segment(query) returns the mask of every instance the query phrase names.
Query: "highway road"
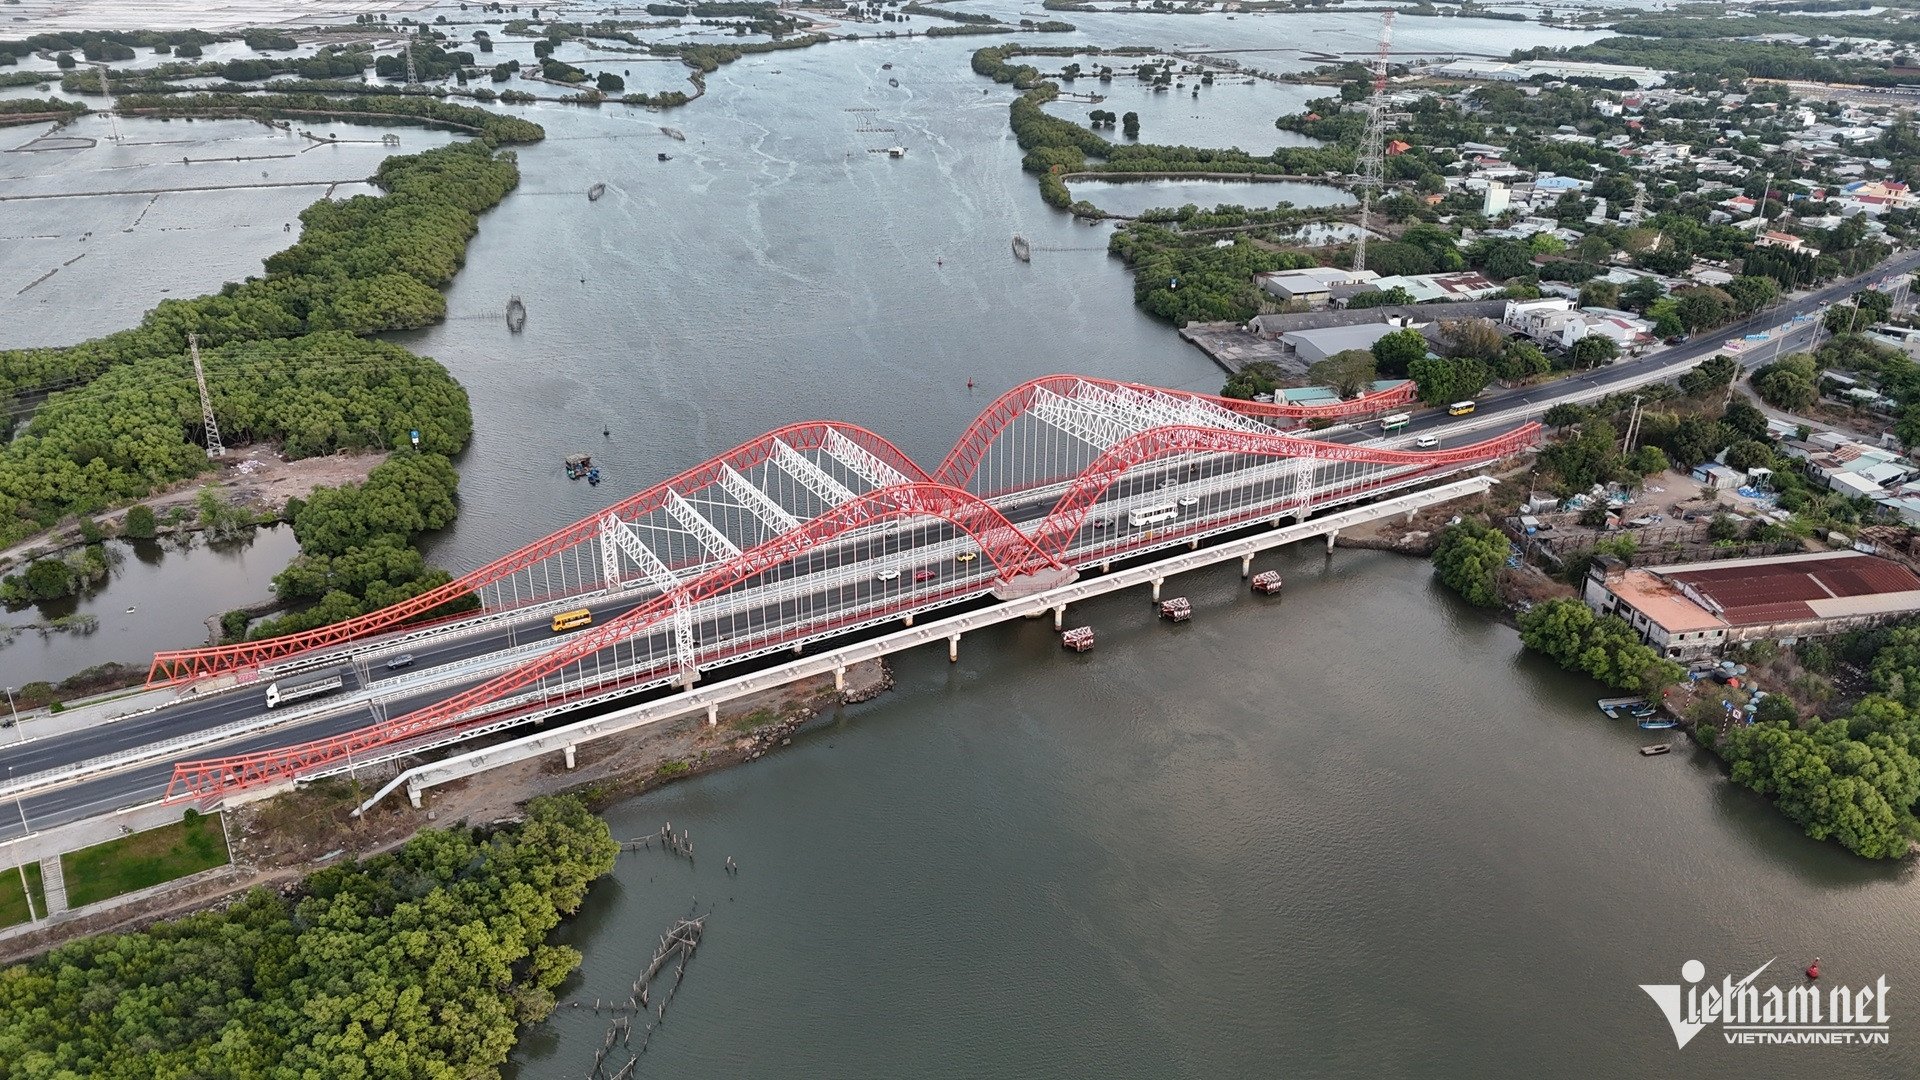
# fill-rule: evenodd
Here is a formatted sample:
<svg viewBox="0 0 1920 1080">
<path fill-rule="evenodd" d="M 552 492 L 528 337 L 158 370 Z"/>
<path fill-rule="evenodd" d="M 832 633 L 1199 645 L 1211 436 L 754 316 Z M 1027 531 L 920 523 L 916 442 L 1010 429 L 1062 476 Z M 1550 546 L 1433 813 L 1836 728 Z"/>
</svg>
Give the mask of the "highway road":
<svg viewBox="0 0 1920 1080">
<path fill-rule="evenodd" d="M 1389 439 L 1394 446 L 1428 433 L 1442 437 L 1442 446 L 1457 444 L 1470 434 L 1474 442 L 1537 418 L 1553 405 L 1590 394 L 1596 397 L 1676 378 L 1687 369 L 1725 349 L 1725 342 L 1789 322 L 1795 316 L 1812 314 L 1882 279 L 1905 275 L 1920 267 L 1920 251 L 1898 254 L 1865 274 L 1804 294 L 1790 297 L 1741 322 L 1697 335 L 1693 341 L 1533 387 L 1501 391 L 1479 399 L 1475 414 L 1456 418 L 1441 410 L 1417 414 L 1408 428 Z M 1819 319 L 1813 319 L 1783 338 L 1778 350 L 1771 341 L 1735 357 L 1744 369 L 1758 367 L 1810 341 Z M 1334 436 L 1337 441 L 1356 442 L 1379 437 L 1378 425 L 1370 425 Z"/>
<path fill-rule="evenodd" d="M 704 606 L 694 629 L 703 667 L 727 668 L 724 643 L 746 636 L 761 640 L 823 617 L 863 609 L 878 616 L 931 593 L 949 605 L 979 600 L 994 577 L 990 561 L 956 562 L 954 556 L 973 545 L 945 524 L 897 528 L 826 546 Z M 375 707 L 387 716 L 399 716 L 483 681 L 509 662 L 500 652 L 553 641 L 548 609 L 529 616 L 499 620 L 473 630 L 375 651 L 364 676 L 352 669 L 341 695 L 288 707 L 291 717 L 321 707 L 323 714 L 291 720 L 188 756 L 221 756 L 283 746 L 349 731 L 376 720 Z M 1401 446 L 1429 432 L 1451 445 L 1487 438 L 1536 418 L 1552 405 L 1671 379 L 1723 348 L 1723 342 L 1778 325 L 1853 294 L 1869 282 L 1908 272 L 1920 263 L 1920 251 L 1898 256 L 1868 274 L 1782 302 L 1757 316 L 1688 344 L 1535 387 L 1501 392 L 1482 399 L 1474 415 L 1456 418 L 1434 409 L 1385 442 Z M 1245 519 L 1250 508 L 1273 505 L 1290 486 L 1294 463 L 1231 455 L 1209 455 L 1192 467 L 1185 461 L 1124 478 L 1090 513 L 1070 550 L 1080 565 L 1128 556 L 1154 543 L 1126 525 L 1127 509 L 1193 497 L 1197 505 L 1178 508 L 1182 538 L 1200 521 L 1208 532 Z M 265 715 L 264 682 L 192 699 L 157 712 L 75 734 L 0 748 L 0 766 L 21 777 L 242 722 Z M 29 797 L 20 806 L 31 824 L 46 826 L 150 800 L 164 790 L 175 757 Z M 1053 510 L 1059 489 L 1054 486 L 996 503 L 1013 523 L 1031 525 Z M 660 659 L 663 672 L 672 666 L 672 645 L 664 631 L 599 657 L 608 668 L 644 656 Z M 582 601 L 600 624 L 654 598 L 655 590 L 643 589 Z M 1810 319 L 1803 330 L 1742 357 L 1742 364 L 1755 367 L 1794 347 L 1818 322 Z M 1378 469 L 1319 465 L 1314 485 L 1363 480 Z M 1378 428 L 1362 427 L 1332 436 L 1342 442 L 1374 441 Z M 383 661 L 403 649 L 415 658 L 411 668 L 388 672 Z M 17 816 L 0 814 L 0 839 L 22 832 Z M 370 689 L 380 701 L 345 700 Z M 899 570 L 899 577 L 881 581 L 878 569 Z M 932 581 L 913 582 L 919 571 L 931 571 Z"/>
</svg>

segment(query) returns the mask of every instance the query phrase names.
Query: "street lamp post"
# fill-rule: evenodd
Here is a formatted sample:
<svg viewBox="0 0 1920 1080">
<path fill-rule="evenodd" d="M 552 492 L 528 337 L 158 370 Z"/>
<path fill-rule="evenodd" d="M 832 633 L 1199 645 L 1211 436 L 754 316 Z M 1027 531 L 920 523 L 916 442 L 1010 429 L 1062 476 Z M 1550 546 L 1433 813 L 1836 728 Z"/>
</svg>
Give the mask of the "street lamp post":
<svg viewBox="0 0 1920 1080">
<path fill-rule="evenodd" d="M 40 916 L 35 913 L 30 889 L 24 867 L 24 862 L 16 866 L 20 876 L 23 898 L 29 909 L 29 915 L 30 921 L 37 922 Z M 27 826 L 23 803 L 16 796 L 16 801 L 20 811 L 24 831 L 30 835 L 31 830 Z M 13 766 L 8 765 L 8 783 L 11 788 L 13 776 Z"/>
</svg>

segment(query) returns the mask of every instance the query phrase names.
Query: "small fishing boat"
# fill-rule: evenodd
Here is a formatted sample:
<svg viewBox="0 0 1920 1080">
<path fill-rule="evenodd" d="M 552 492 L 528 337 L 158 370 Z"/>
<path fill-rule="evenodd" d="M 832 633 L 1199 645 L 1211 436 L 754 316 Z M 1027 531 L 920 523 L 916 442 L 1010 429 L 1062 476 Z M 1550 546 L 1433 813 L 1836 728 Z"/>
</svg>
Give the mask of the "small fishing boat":
<svg viewBox="0 0 1920 1080">
<path fill-rule="evenodd" d="M 886 149 L 887 155 L 891 158 L 903 158 L 907 152 L 905 147 L 899 146 L 893 146 Z"/>
<path fill-rule="evenodd" d="M 1012 238 L 1012 251 L 1016 258 L 1023 262 L 1030 262 L 1030 256 L 1031 250 L 1029 242 L 1021 234 L 1015 234 Z"/>
<path fill-rule="evenodd" d="M 662 126 L 658 129 L 664 134 L 671 138 L 681 141 L 686 141 L 686 136 L 679 129 L 666 126 Z"/>
<path fill-rule="evenodd" d="M 900 84 L 897 78 L 889 78 L 888 82 L 891 87 L 897 88 Z"/>
<path fill-rule="evenodd" d="M 1632 697 L 1619 697 L 1598 699 L 1597 704 L 1600 710 L 1610 718 L 1618 719 L 1630 710 L 1646 707 L 1648 703 L 1646 697 L 1634 696 Z"/>
<path fill-rule="evenodd" d="M 888 63 L 883 63 L 882 68 L 884 70 L 890 70 L 893 68 L 893 64 L 890 62 L 886 62 Z"/>
<path fill-rule="evenodd" d="M 587 196 L 590 202 L 598 200 L 605 192 L 607 186 L 603 183 L 596 183 L 588 189 Z"/>
<path fill-rule="evenodd" d="M 1639 747 L 1639 753 L 1644 756 L 1657 756 L 1670 753 L 1672 748 L 1670 744 L 1655 744 Z"/>
<path fill-rule="evenodd" d="M 598 472 L 592 464 L 592 460 L 590 454 L 577 454 L 568 457 L 565 464 L 566 474 L 570 480 L 577 480 Z"/>
<path fill-rule="evenodd" d="M 671 161 L 671 156 L 664 152 L 657 153 L 657 160 L 662 162 Z"/>
<path fill-rule="evenodd" d="M 506 314 L 507 323 L 511 333 L 518 333 L 522 331 L 527 319 L 527 310 L 524 304 L 517 295 L 512 295 L 507 303 Z"/>
<path fill-rule="evenodd" d="M 1653 730 L 1663 730 L 1678 727 L 1678 721 L 1674 719 L 1656 719 L 1650 718 L 1637 721 L 1638 726 L 1642 729 Z"/>
</svg>

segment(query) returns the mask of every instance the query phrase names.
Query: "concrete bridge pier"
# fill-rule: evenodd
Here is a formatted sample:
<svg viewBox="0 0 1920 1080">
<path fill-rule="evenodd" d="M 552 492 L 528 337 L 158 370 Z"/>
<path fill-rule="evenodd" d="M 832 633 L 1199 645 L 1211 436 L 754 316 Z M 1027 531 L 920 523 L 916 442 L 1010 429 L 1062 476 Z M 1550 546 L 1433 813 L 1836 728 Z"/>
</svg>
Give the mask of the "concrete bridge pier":
<svg viewBox="0 0 1920 1080">
<path fill-rule="evenodd" d="M 1158 602 L 1161 598 L 1162 588 L 1165 578 L 1163 577 L 1156 577 L 1151 582 L 1152 588 L 1151 597 L 1154 602 Z"/>
<path fill-rule="evenodd" d="M 1241 557 L 1241 572 L 1243 579 L 1250 575 L 1250 570 L 1253 560 L 1253 554 L 1248 554 Z"/>
<path fill-rule="evenodd" d="M 572 771 L 576 766 L 576 756 L 577 744 L 569 744 L 563 747 L 563 751 L 566 768 Z"/>
<path fill-rule="evenodd" d="M 1111 572 L 1111 560 L 1103 560 L 1100 564 L 1100 570 L 1103 574 Z"/>
<path fill-rule="evenodd" d="M 949 651 L 949 658 L 950 662 L 957 662 L 958 656 L 958 646 L 961 639 L 961 635 L 955 634 L 948 637 Z"/>
<path fill-rule="evenodd" d="M 1196 537 L 1189 542 L 1189 550 L 1197 550 L 1200 545 L 1200 539 Z"/>
<path fill-rule="evenodd" d="M 707 718 L 707 726 L 712 727 L 717 726 L 718 714 L 718 705 L 715 703 L 709 703 L 706 708 Z"/>
<path fill-rule="evenodd" d="M 910 627 L 914 624 L 914 615 L 910 612 L 905 614 L 902 621 L 903 626 Z"/>
<path fill-rule="evenodd" d="M 847 667 L 843 665 L 836 667 L 834 674 L 835 690 L 840 691 L 845 691 L 845 678 L 847 671 Z"/>
<path fill-rule="evenodd" d="M 1066 609 L 1066 605 L 1060 605 L 1053 608 L 1053 615 L 1054 629 L 1059 630 L 1063 628 L 1063 623 L 1064 613 Z"/>
<path fill-rule="evenodd" d="M 1335 549 L 1335 543 L 1340 530 L 1334 529 L 1325 534 L 1326 542 L 1326 550 L 1330 555 Z"/>
</svg>

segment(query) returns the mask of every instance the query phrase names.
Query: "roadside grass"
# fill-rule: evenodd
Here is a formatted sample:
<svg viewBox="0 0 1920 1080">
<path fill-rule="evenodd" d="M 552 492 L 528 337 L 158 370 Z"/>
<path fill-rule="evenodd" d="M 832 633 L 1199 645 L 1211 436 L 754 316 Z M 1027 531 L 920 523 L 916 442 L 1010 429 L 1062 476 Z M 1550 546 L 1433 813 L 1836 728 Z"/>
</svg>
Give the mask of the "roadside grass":
<svg viewBox="0 0 1920 1080">
<path fill-rule="evenodd" d="M 189 811 L 182 821 L 61 855 L 69 908 L 76 908 L 230 863 L 231 859 L 218 815 L 202 816 Z"/>
<path fill-rule="evenodd" d="M 17 868 L 9 868 L 0 872 L 0 927 L 7 927 L 28 921 L 30 914 L 21 883 L 21 871 Z M 47 911 L 39 863 L 35 862 L 25 866 L 27 886 L 31 891 L 32 901 L 32 913 L 44 917 Z"/>
</svg>

